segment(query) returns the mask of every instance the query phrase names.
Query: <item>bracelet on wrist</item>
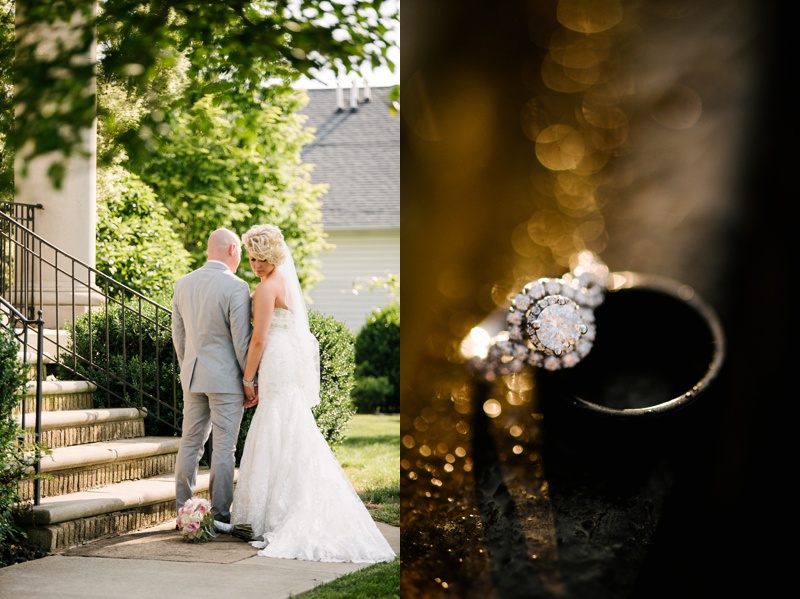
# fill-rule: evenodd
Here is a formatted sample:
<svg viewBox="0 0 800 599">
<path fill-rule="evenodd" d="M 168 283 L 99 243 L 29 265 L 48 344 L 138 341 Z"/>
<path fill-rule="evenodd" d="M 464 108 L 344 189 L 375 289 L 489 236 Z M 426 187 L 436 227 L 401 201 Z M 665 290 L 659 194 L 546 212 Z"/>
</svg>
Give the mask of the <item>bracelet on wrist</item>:
<svg viewBox="0 0 800 599">
<path fill-rule="evenodd" d="M 245 387 L 253 387 L 257 386 L 257 384 L 255 380 L 248 381 L 243 379 L 242 382 Z"/>
</svg>

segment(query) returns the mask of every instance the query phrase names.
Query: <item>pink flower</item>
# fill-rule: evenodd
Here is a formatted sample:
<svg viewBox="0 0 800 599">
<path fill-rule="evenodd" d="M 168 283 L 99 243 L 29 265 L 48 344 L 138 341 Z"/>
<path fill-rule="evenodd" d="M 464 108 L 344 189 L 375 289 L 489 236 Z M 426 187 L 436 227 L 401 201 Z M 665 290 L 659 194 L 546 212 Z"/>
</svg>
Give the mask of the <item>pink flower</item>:
<svg viewBox="0 0 800 599">
<path fill-rule="evenodd" d="M 195 533 L 200 527 L 200 522 L 194 521 L 185 525 L 184 530 L 186 532 L 190 534 Z"/>
<path fill-rule="evenodd" d="M 210 503 L 205 499 L 195 496 L 185 502 L 178 511 L 176 521 L 179 529 L 185 541 L 190 542 L 199 543 L 204 542 L 216 536 L 214 529 L 214 521 L 212 516 Z"/>
</svg>

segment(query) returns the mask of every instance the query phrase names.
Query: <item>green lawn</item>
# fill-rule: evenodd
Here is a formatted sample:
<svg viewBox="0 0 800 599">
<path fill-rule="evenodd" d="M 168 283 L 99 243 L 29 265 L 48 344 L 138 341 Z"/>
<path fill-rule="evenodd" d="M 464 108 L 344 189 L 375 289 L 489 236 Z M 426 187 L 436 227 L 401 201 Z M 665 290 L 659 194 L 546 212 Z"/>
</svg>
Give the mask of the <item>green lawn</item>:
<svg viewBox="0 0 800 599">
<path fill-rule="evenodd" d="M 333 450 L 354 486 L 376 521 L 399 526 L 399 446 L 400 436 L 399 415 L 368 415 L 356 414 L 349 424 L 346 440 Z M 302 599 L 400 599 L 400 560 L 399 555 L 393 562 L 370 565 L 302 594 Z"/>
<path fill-rule="evenodd" d="M 392 562 L 375 564 L 354 572 L 345 575 L 333 581 L 315 588 L 301 595 L 302 599 L 400 599 L 400 560 L 399 556 Z"/>
<path fill-rule="evenodd" d="M 355 414 L 348 426 L 346 440 L 333 450 L 356 490 L 376 520 L 397 526 L 400 524 L 399 501 L 400 420 L 398 414 L 382 415 Z"/>
</svg>

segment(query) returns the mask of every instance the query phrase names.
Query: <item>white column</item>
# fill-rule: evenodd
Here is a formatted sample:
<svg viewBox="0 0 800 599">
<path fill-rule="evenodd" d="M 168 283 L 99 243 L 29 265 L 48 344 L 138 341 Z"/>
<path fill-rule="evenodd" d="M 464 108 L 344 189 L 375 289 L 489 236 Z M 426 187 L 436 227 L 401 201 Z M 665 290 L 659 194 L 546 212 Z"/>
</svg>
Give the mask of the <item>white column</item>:
<svg viewBox="0 0 800 599">
<path fill-rule="evenodd" d="M 42 205 L 44 209 L 36 211 L 36 234 L 58 250 L 43 246 L 40 251 L 46 262 L 53 263 L 57 260 L 59 266 L 44 264 L 36 274 L 34 284 L 34 295 L 43 299 L 43 314 L 46 328 L 61 328 L 66 320 L 72 321 L 98 299 L 96 294 L 90 299 L 89 287 L 94 285 L 94 277 L 91 270 L 67 259 L 66 254 L 92 269 L 95 265 L 96 192 L 96 153 L 97 125 L 96 120 L 83 132 L 80 150 L 67 157 L 58 151 L 38 156 L 28 163 L 27 174 L 23 174 L 23 160 L 30 155 L 32 143 L 18 150 L 15 161 L 16 202 Z M 36 55 L 44 58 L 55 56 L 58 42 L 69 45 L 74 35 L 74 26 L 81 15 L 76 13 L 71 23 L 58 22 L 26 26 L 18 10 L 17 23 L 17 44 L 38 43 Z M 64 160 L 66 167 L 62 185 L 57 188 L 48 175 L 48 168 L 57 160 Z M 96 44 L 93 44 L 84 60 L 96 63 Z M 96 81 L 93 77 L 87 84 L 87 93 L 96 93 Z M 79 280 L 75 284 L 71 278 L 73 274 Z"/>
</svg>

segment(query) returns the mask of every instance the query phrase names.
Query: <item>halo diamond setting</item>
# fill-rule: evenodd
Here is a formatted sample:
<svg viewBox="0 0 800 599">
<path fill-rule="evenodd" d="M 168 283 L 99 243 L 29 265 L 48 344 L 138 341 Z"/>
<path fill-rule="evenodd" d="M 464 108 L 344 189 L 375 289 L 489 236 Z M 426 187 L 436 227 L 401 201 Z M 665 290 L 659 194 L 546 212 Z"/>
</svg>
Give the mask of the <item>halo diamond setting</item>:
<svg viewBox="0 0 800 599">
<path fill-rule="evenodd" d="M 478 371 L 490 377 L 520 373 L 526 365 L 553 370 L 573 367 L 590 353 L 596 334 L 594 309 L 602 303 L 607 289 L 608 268 L 591 252 L 582 252 L 573 270 L 560 278 L 542 278 L 528 283 L 512 301 L 505 319 L 506 329 L 493 338 L 487 349 L 485 359 L 473 362 Z"/>
</svg>

